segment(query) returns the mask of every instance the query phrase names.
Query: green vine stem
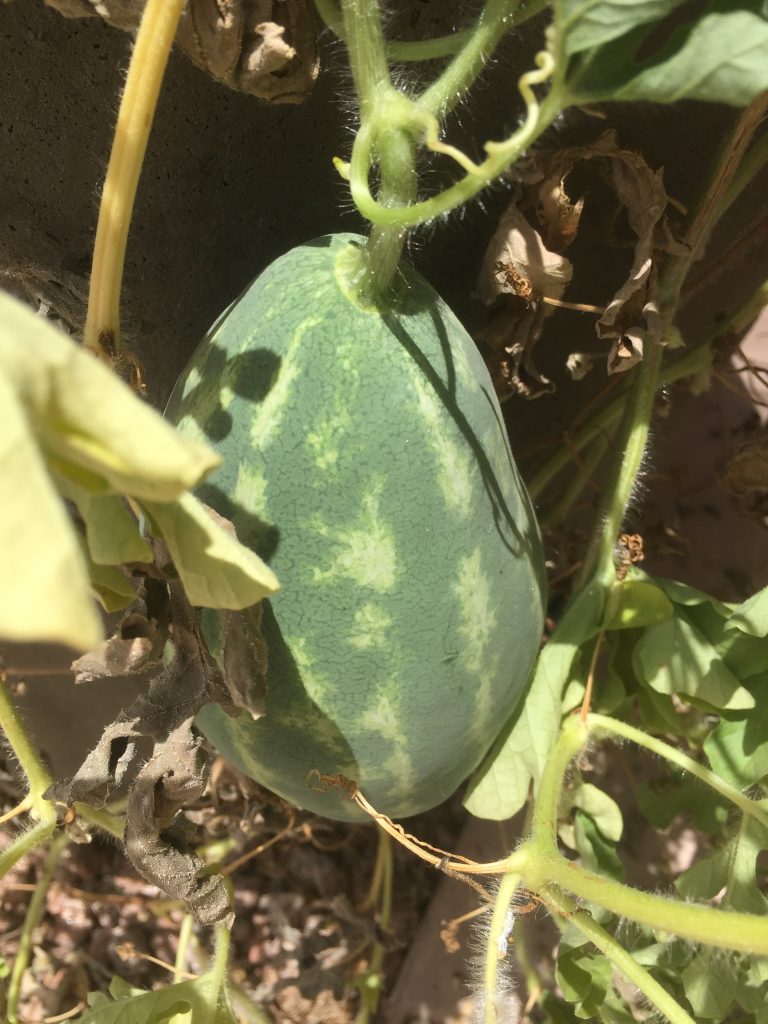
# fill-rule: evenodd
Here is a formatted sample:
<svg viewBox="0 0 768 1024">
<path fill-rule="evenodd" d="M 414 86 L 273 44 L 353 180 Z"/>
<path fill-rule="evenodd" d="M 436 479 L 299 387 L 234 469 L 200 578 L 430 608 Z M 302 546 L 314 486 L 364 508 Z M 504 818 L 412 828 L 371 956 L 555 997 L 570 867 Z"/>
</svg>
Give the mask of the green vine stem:
<svg viewBox="0 0 768 1024">
<path fill-rule="evenodd" d="M 593 532 L 577 582 L 577 588 L 593 577 L 606 587 L 611 586 L 615 577 L 614 552 L 623 519 L 638 477 L 647 443 L 653 406 L 659 382 L 659 374 L 663 352 L 663 343 L 648 341 L 642 361 L 632 370 L 634 381 L 625 411 L 622 431 L 624 443 L 612 474 L 605 486 L 605 499 L 598 521 L 598 526 Z"/>
<path fill-rule="evenodd" d="M 484 10 L 480 16 L 480 22 L 475 29 L 458 30 L 447 35 L 424 40 L 408 41 L 385 41 L 385 50 L 387 58 L 394 62 L 420 62 L 448 57 L 462 51 L 472 44 L 475 33 L 481 28 L 487 31 L 485 24 L 486 14 Z M 345 35 L 342 18 L 335 0 L 315 0 L 316 9 L 324 23 L 339 39 L 344 39 Z M 523 0 L 516 7 L 508 17 L 502 31 L 518 26 L 543 10 L 548 4 L 549 0 Z"/>
<path fill-rule="evenodd" d="M 119 303 L 126 246 L 137 187 L 159 94 L 170 50 L 186 0 L 147 0 L 138 32 L 127 75 L 101 200 L 93 257 L 88 308 L 84 339 L 85 346 L 101 357 L 112 362 L 120 346 Z"/>
<path fill-rule="evenodd" d="M 53 840 L 49 847 L 43 869 L 36 883 L 25 917 L 20 937 L 18 950 L 10 976 L 7 997 L 7 1014 L 8 1024 L 19 1024 L 18 1007 L 21 991 L 22 978 L 28 964 L 32 948 L 34 932 L 43 914 L 48 890 L 58 865 L 61 855 L 68 844 L 68 837 L 63 833 L 59 833 Z"/>
<path fill-rule="evenodd" d="M 616 969 L 638 988 L 659 1013 L 663 1014 L 671 1024 L 695 1024 L 694 1020 L 660 984 L 614 939 L 592 918 L 588 911 L 579 909 L 575 901 L 564 894 L 550 891 L 547 896 L 547 901 L 551 909 L 563 917 L 609 959 Z"/>
<path fill-rule="evenodd" d="M 381 182 L 380 202 L 385 205 L 408 204 L 416 193 L 415 140 L 409 128 L 408 101 L 394 88 L 390 76 L 378 3 L 374 0 L 342 0 L 344 31 L 355 88 L 360 108 L 361 125 L 355 143 L 358 149 L 360 138 L 366 140 L 366 179 L 373 159 L 378 162 Z M 350 283 L 362 305 L 375 307 L 386 305 L 402 252 L 406 232 L 400 227 L 374 226 L 369 242 L 359 255 L 359 261 L 350 274 Z"/>
<path fill-rule="evenodd" d="M 551 93 L 540 103 L 533 90 L 533 86 L 546 82 L 554 69 L 553 59 L 547 51 L 541 51 L 536 58 L 537 68 L 522 75 L 519 80 L 518 87 L 526 106 L 526 115 L 523 123 L 513 135 L 501 142 L 485 143 L 486 158 L 480 165 L 474 164 L 452 147 L 440 144 L 437 120 L 427 111 L 401 96 L 401 101 L 410 105 L 413 128 L 420 126 L 429 147 L 438 152 L 444 152 L 458 159 L 468 172 L 464 177 L 438 195 L 409 205 L 386 206 L 374 199 L 368 185 L 369 170 L 373 159 L 374 139 L 361 131 L 356 138 L 349 167 L 349 178 L 352 197 L 361 215 L 375 224 L 392 228 L 406 228 L 422 224 L 451 211 L 469 200 L 504 172 L 558 116 L 561 110 L 558 97 Z"/>
<path fill-rule="evenodd" d="M 618 736 L 645 748 L 671 763 L 675 764 L 707 785 L 735 805 L 746 815 L 757 821 L 768 831 L 768 810 L 764 809 L 758 802 L 745 795 L 714 773 L 681 751 L 659 739 L 641 731 L 622 721 L 591 712 L 587 717 L 587 728 L 596 736 Z"/>
<path fill-rule="evenodd" d="M 496 896 L 488 933 L 484 946 L 484 956 L 481 1000 L 482 1024 L 497 1024 L 498 1016 L 498 1004 L 501 986 L 499 984 L 499 964 L 506 954 L 514 917 L 511 912 L 511 905 L 522 883 L 521 877 L 510 871 L 502 877 Z"/>
<path fill-rule="evenodd" d="M 393 892 L 393 860 L 391 840 L 386 831 L 379 828 L 377 856 L 374 872 L 378 879 L 374 899 L 378 904 L 377 922 L 380 930 L 386 935 L 391 923 Z M 357 1024 L 366 1024 L 376 1013 L 382 989 L 385 946 L 381 940 L 374 943 L 369 968 L 358 982 L 361 989 L 361 1004 L 357 1019 Z"/>
<path fill-rule="evenodd" d="M 52 784 L 53 780 L 44 765 L 16 709 L 8 691 L 5 676 L 0 672 L 0 726 L 28 782 L 28 791 L 32 815 L 42 823 L 53 824 L 56 819 L 55 807 L 51 802 L 45 799 L 44 794 Z"/>
<path fill-rule="evenodd" d="M 551 752 L 541 778 L 537 803 L 533 816 L 531 838 L 509 857 L 506 870 L 520 874 L 526 887 L 547 903 L 552 895 L 556 898 L 561 890 L 605 908 L 618 915 L 660 931 L 699 943 L 760 955 L 768 955 L 768 918 L 755 914 L 731 912 L 646 893 L 601 876 L 563 857 L 557 850 L 557 816 L 563 781 L 571 761 L 588 741 L 590 734 L 588 726 L 572 715 L 564 724 L 559 738 Z M 602 728 L 606 728 L 606 718 L 594 715 Z M 662 748 L 659 752 L 664 758 L 668 754 Z"/>
<path fill-rule="evenodd" d="M 519 19 L 514 17 L 521 0 L 486 0 L 475 28 L 451 62 L 438 78 L 420 94 L 417 101 L 420 107 L 441 118 L 456 105 L 482 72 L 488 60 L 501 38 Z"/>
</svg>

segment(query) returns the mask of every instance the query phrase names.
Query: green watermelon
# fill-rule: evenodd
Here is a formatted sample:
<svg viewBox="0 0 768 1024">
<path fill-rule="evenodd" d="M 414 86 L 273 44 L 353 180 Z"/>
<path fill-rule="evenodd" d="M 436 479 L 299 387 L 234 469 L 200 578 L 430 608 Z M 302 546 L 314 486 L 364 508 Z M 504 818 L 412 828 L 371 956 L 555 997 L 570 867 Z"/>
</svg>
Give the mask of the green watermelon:
<svg viewBox="0 0 768 1024">
<path fill-rule="evenodd" d="M 266 715 L 255 722 L 246 712 L 235 720 L 210 704 L 199 714 L 199 727 L 220 752 L 243 771 L 295 805 L 345 821 L 362 815 L 340 791 L 307 784 L 308 772 L 353 779 L 376 809 L 398 819 L 432 807 L 449 797 L 478 764 L 519 700 L 538 650 L 543 621 L 544 591 L 541 542 L 531 505 L 513 462 L 501 414 L 487 371 L 469 335 L 433 289 L 412 269 L 402 266 L 398 301 L 386 312 L 361 308 L 350 294 L 344 270 L 360 236 L 335 234 L 299 246 L 272 264 L 221 317 L 196 351 L 170 398 L 167 414 L 185 432 L 215 445 L 224 461 L 199 491 L 199 497 L 234 522 L 239 538 L 271 564 L 283 588 L 265 607 L 262 628 L 268 648 Z M 208 611 L 206 629 L 216 652 L 218 618 Z"/>
</svg>

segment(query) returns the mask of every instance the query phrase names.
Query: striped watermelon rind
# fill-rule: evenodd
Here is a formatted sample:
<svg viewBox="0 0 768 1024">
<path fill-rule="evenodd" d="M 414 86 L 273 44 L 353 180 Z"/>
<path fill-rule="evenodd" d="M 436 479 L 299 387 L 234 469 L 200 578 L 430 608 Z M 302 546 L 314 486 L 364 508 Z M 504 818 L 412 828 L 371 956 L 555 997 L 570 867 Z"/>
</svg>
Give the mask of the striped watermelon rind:
<svg viewBox="0 0 768 1024">
<path fill-rule="evenodd" d="M 283 588 L 264 608 L 263 630 L 269 652 L 266 715 L 255 722 L 247 713 L 233 720 L 212 704 L 202 710 L 198 723 L 211 742 L 239 768 L 292 803 L 329 817 L 353 820 L 361 815 L 342 793 L 307 787 L 309 771 L 353 778 L 376 809 L 393 817 L 409 816 L 444 801 L 476 767 L 519 700 L 537 652 L 543 621 L 544 592 L 541 544 L 533 510 L 514 464 L 492 384 L 473 342 L 447 305 L 415 271 L 403 266 L 399 303 L 386 313 L 362 309 L 352 300 L 342 270 L 360 236 L 334 234 L 298 247 L 273 263 L 222 316 L 198 348 L 170 398 L 167 414 L 183 431 L 215 445 L 224 461 L 197 493 L 235 524 L 239 537 L 270 563 Z M 212 649 L 218 650 L 219 617 L 206 611 L 205 626 Z"/>
</svg>

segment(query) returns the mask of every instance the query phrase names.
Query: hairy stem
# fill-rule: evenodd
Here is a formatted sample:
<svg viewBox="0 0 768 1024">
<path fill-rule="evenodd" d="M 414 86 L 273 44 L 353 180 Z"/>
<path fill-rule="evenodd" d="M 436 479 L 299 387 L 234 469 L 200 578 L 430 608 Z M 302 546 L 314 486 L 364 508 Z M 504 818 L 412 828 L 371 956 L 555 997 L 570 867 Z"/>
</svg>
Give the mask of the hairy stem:
<svg viewBox="0 0 768 1024">
<path fill-rule="evenodd" d="M 147 0 L 132 55 L 120 108 L 101 201 L 94 250 L 84 345 L 101 357 L 111 362 L 120 346 L 119 303 L 127 239 L 138 183 L 157 102 L 170 50 L 186 0 Z"/>
<path fill-rule="evenodd" d="M 522 881 L 519 875 L 507 872 L 502 878 L 497 893 L 484 951 L 482 1007 L 483 1024 L 497 1024 L 500 989 L 498 978 L 498 962 L 506 956 L 508 943 L 514 918 L 511 912 L 511 903 Z"/>
<path fill-rule="evenodd" d="M 34 932 L 43 914 L 48 890 L 63 851 L 70 841 L 65 833 L 60 833 L 53 840 L 49 848 L 42 871 L 36 883 L 25 917 L 16 957 L 9 980 L 6 1011 L 9 1024 L 18 1024 L 18 1005 L 21 993 L 22 978 L 27 966 L 32 948 Z"/>
<path fill-rule="evenodd" d="M 490 56 L 503 35 L 515 22 L 514 14 L 520 6 L 520 0 L 486 0 L 476 26 L 462 48 L 443 72 L 418 98 L 419 105 L 440 118 L 455 106 L 484 69 Z"/>
<path fill-rule="evenodd" d="M 659 385 L 669 385 L 690 376 L 709 371 L 712 363 L 712 347 L 721 339 L 733 334 L 741 335 L 751 325 L 768 302 L 768 282 L 764 282 L 724 323 L 719 323 L 709 336 L 687 349 L 672 351 L 662 364 L 659 375 Z M 568 445 L 559 443 L 552 454 L 530 479 L 527 483 L 529 493 L 535 501 L 557 475 L 573 460 L 573 456 L 599 437 L 607 437 L 619 421 L 627 402 L 627 390 L 631 381 L 627 380 L 619 392 L 568 438 Z"/>
<path fill-rule="evenodd" d="M 641 731 L 622 721 L 591 712 L 586 719 L 587 728 L 596 736 L 607 735 L 619 736 L 647 749 L 667 761 L 676 765 L 689 773 L 730 801 L 746 815 L 754 819 L 768 830 L 768 811 L 757 802 L 751 799 L 729 784 L 713 772 L 687 755 L 661 740 Z"/>
<path fill-rule="evenodd" d="M 551 74 L 554 67 L 550 54 L 543 51 L 537 55 L 537 69 L 520 76 L 519 88 L 526 105 L 526 117 L 521 127 L 507 139 L 501 142 L 489 142 L 485 144 L 487 158 L 477 166 L 461 155 L 459 162 L 468 169 L 466 176 L 436 196 L 410 205 L 386 206 L 374 199 L 368 185 L 368 172 L 372 139 L 362 144 L 358 135 L 350 164 L 350 186 L 353 199 L 360 213 L 373 223 L 392 228 L 406 228 L 425 223 L 449 212 L 469 200 L 503 173 L 539 136 L 560 113 L 559 98 L 551 93 L 540 103 L 533 92 L 533 86 L 545 82 Z M 433 126 L 432 148 L 455 155 L 453 148 L 440 146 Z M 418 118 L 420 108 L 415 104 L 414 120 Z M 422 118 L 430 118 L 429 111 L 421 111 Z"/>
<path fill-rule="evenodd" d="M 393 88 L 389 72 L 379 9 L 376 0 L 342 0 L 343 24 L 355 88 L 360 107 L 361 127 L 352 152 L 362 154 L 362 174 L 367 184 L 372 162 L 378 161 L 381 183 L 379 201 L 384 206 L 406 205 L 415 197 L 417 185 L 415 169 L 415 141 L 407 126 L 409 102 Z M 402 252 L 406 232 L 400 227 L 375 226 L 350 275 L 350 284 L 364 306 L 380 307 L 387 304 Z"/>
<path fill-rule="evenodd" d="M 624 441 L 619 458 L 605 488 L 605 496 L 597 526 L 592 535 L 577 585 L 583 586 L 592 576 L 607 588 L 614 580 L 614 551 L 620 529 L 640 471 L 648 437 L 654 400 L 658 386 L 663 347 L 659 341 L 648 345 L 642 361 L 631 372 L 634 378 L 632 389 L 624 414 L 622 432 Z"/>
<path fill-rule="evenodd" d="M 611 936 L 596 922 L 587 911 L 579 909 L 575 901 L 563 894 L 550 891 L 547 895 L 547 902 L 552 910 L 563 916 L 591 942 L 596 948 L 602 952 L 623 975 L 639 989 L 657 1011 L 665 1016 L 671 1024 L 696 1024 L 693 1020 L 669 993 Z"/>
<path fill-rule="evenodd" d="M 56 816 L 54 805 L 43 796 L 53 781 L 43 762 L 12 701 L 7 686 L 5 677 L 0 671 L 0 728 L 4 734 L 27 780 L 29 788 L 28 793 L 32 814 L 42 822 L 49 823 L 55 822 Z"/>
</svg>

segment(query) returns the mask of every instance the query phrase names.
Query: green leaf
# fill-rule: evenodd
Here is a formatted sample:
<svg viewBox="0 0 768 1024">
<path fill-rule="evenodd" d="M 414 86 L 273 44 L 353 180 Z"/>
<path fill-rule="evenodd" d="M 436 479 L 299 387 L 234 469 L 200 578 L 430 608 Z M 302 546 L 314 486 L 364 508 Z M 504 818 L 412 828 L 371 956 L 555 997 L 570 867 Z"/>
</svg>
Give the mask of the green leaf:
<svg viewBox="0 0 768 1024">
<path fill-rule="evenodd" d="M 686 22 L 673 26 L 667 39 L 659 46 L 655 45 L 654 23 L 647 22 L 602 45 L 575 54 L 565 69 L 565 89 L 572 103 L 641 100 L 670 103 L 684 98 L 726 103 L 738 107 L 744 106 L 768 87 L 768 22 L 762 0 L 714 0 L 703 15 L 692 6 Z"/>
<path fill-rule="evenodd" d="M 644 632 L 634 651 L 634 664 L 636 673 L 645 679 L 650 687 L 662 694 L 680 694 L 715 709 L 742 709 L 754 706 L 754 699 L 722 661 L 718 653 L 708 640 L 680 613 L 669 620 L 650 627 Z"/>
<path fill-rule="evenodd" d="M 525 803 L 532 781 L 535 787 L 539 780 L 548 754 L 556 739 L 561 720 L 561 696 L 570 676 L 574 660 L 581 645 L 597 633 L 603 607 L 602 591 L 590 585 L 579 592 L 566 611 L 562 620 L 539 656 L 529 691 L 485 760 L 470 779 L 464 806 L 477 817 L 501 820 L 511 817 Z"/>
<path fill-rule="evenodd" d="M 203 504 L 190 494 L 186 494 L 174 502 L 164 503 L 146 501 L 141 503 L 152 524 L 154 531 L 162 537 L 168 547 L 191 604 L 211 608 L 243 609 L 276 592 L 279 584 L 272 570 L 253 552 L 238 541 L 233 533 L 221 526 Z"/>
<path fill-rule="evenodd" d="M 89 570 L 92 588 L 105 611 L 111 613 L 127 608 L 136 600 L 136 591 L 127 578 L 116 566 L 97 565 L 93 562 L 89 562 Z"/>
<path fill-rule="evenodd" d="M 632 578 L 641 578 L 651 581 L 665 593 L 674 604 L 686 607 L 705 605 L 711 606 L 715 610 L 723 617 L 730 616 L 733 607 L 694 587 L 665 577 L 651 577 L 634 568 L 629 571 Z"/>
<path fill-rule="evenodd" d="M 114 566 L 134 562 L 152 562 L 153 555 L 148 543 L 141 535 L 138 522 L 126 506 L 123 498 L 116 494 L 96 495 L 69 480 L 60 478 L 55 482 L 63 496 L 75 504 L 85 524 L 88 548 L 93 562 L 106 566 Z"/>
<path fill-rule="evenodd" d="M 73 526 L 45 468 L 32 429 L 22 407 L 0 371 L 0 493 L 5 497 L 0 503 L 0 541 L 2 545 L 4 584 L 0 601 L 0 638 L 17 642 L 41 641 L 62 643 L 82 652 L 90 649 L 103 638 L 102 627 L 92 596 L 88 573 Z M 3 326 L 0 318 L 0 341 Z"/>
<path fill-rule="evenodd" d="M 639 808 L 650 823 L 660 829 L 666 829 L 681 812 L 689 812 L 695 826 L 706 833 L 717 833 L 726 822 L 731 804 L 693 776 L 673 770 L 670 777 L 649 782 L 640 782 L 635 791 L 635 797 Z"/>
<path fill-rule="evenodd" d="M 66 475 L 69 464 L 103 479 L 113 490 L 148 500 L 171 501 L 196 484 L 221 461 L 210 448 L 182 434 L 139 398 L 103 364 L 17 300 L 0 293 L 0 372 L 24 409 L 43 448 L 58 460 L 58 466 Z"/>
<path fill-rule="evenodd" d="M 578 810 L 574 818 L 574 829 L 575 843 L 583 864 L 587 868 L 601 875 L 609 877 L 622 882 L 625 875 L 624 867 L 612 842 L 605 838 L 591 817 Z"/>
<path fill-rule="evenodd" d="M 760 824 L 745 816 L 741 820 L 738 830 L 732 838 L 712 854 L 699 860 L 677 878 L 675 886 L 683 897 L 693 899 L 712 899 L 725 888 L 726 891 L 722 906 L 743 912 L 765 914 L 768 910 L 768 900 L 757 887 L 755 874 L 758 855 L 768 844 L 768 833 Z"/>
<path fill-rule="evenodd" d="M 556 977 L 557 983 L 565 998 L 574 1005 L 576 1016 L 582 1019 L 595 1019 L 605 998 L 612 979 L 612 965 L 602 954 L 590 952 L 588 946 L 570 947 L 564 936 L 560 944 L 556 968 Z"/>
<path fill-rule="evenodd" d="M 685 994 L 697 1018 L 722 1022 L 737 993 L 739 985 L 738 975 L 732 957 L 723 955 L 719 950 L 716 956 L 707 950 L 698 956 L 693 958 L 681 973 Z"/>
<path fill-rule="evenodd" d="M 607 793 L 590 783 L 581 782 L 568 794 L 569 802 L 591 818 L 595 825 L 606 839 L 614 843 L 620 841 L 623 831 L 623 822 L 621 810 L 618 805 Z"/>
<path fill-rule="evenodd" d="M 720 722 L 704 742 L 704 751 L 713 770 L 724 779 L 740 789 L 750 787 L 768 777 L 768 741 L 766 731 L 768 719 L 768 689 L 763 678 L 753 689 L 755 696 L 755 707 L 745 715 L 721 717 Z"/>
<path fill-rule="evenodd" d="M 681 4 L 684 0 L 643 0 L 642 4 L 635 0 L 559 0 L 555 5 L 556 16 L 555 25 L 562 36 L 565 53 L 569 55 L 587 49 L 592 49 L 628 32 L 639 25 L 660 20 Z"/>
<path fill-rule="evenodd" d="M 619 585 L 614 593 L 615 609 L 606 627 L 609 630 L 615 630 L 646 627 L 655 623 L 667 620 L 673 615 L 673 604 L 661 588 L 652 583 L 632 579 L 628 579 Z"/>
<path fill-rule="evenodd" d="M 171 985 L 155 991 L 145 991 L 134 988 L 120 979 L 113 979 L 110 988 L 111 1000 L 100 999 L 94 1002 L 90 1009 L 77 1019 L 77 1024 L 164 1024 L 176 1014 L 192 1013 L 192 1020 L 197 1024 L 236 1024 L 224 993 L 219 990 L 212 975 L 204 975 L 193 980 Z"/>
<path fill-rule="evenodd" d="M 725 628 L 731 630 L 738 630 L 751 636 L 764 638 L 768 636 L 768 586 L 752 596 L 732 611 Z"/>
</svg>

